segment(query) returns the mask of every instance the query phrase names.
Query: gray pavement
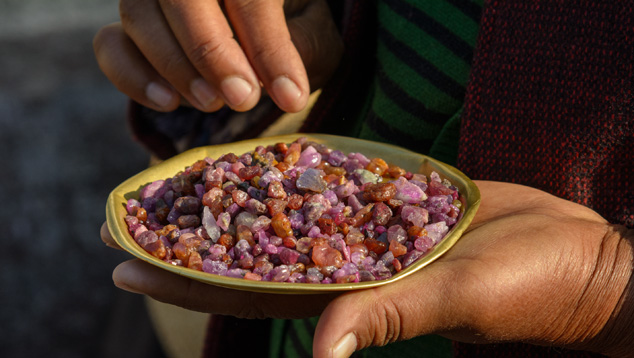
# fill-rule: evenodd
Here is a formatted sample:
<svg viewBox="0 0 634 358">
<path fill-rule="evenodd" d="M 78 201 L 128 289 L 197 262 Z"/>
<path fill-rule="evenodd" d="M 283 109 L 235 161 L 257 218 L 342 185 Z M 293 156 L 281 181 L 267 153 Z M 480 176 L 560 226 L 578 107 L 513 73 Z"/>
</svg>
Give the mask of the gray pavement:
<svg viewBox="0 0 634 358">
<path fill-rule="evenodd" d="M 2 357 L 153 357 L 160 356 L 145 313 L 141 297 L 123 292 L 114 287 L 111 280 L 112 269 L 128 255 L 104 247 L 99 238 L 99 229 L 105 218 L 104 209 L 107 195 L 118 183 L 144 168 L 148 159 L 147 153 L 131 139 L 124 120 L 126 100 L 105 78 L 98 69 L 92 50 L 92 38 L 99 27 L 117 19 L 118 0 L 1 0 L 0 5 L 0 196 L 5 204 L 0 206 L 2 228 L 0 256 L 0 344 Z"/>
</svg>

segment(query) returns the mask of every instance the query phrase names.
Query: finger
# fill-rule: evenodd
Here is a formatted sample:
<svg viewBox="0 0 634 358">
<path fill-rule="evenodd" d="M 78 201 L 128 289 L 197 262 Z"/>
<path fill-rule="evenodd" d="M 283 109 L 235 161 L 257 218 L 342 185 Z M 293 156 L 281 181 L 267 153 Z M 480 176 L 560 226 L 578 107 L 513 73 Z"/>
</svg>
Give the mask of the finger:
<svg viewBox="0 0 634 358">
<path fill-rule="evenodd" d="M 226 1 L 225 6 L 229 19 L 250 62 L 254 68 L 268 93 L 280 108 L 289 112 L 297 112 L 303 109 L 307 102 L 310 90 L 306 73 L 302 60 L 292 41 L 286 22 L 283 5 L 283 1 Z"/>
<path fill-rule="evenodd" d="M 108 223 L 104 222 L 100 230 L 100 235 L 102 240 L 106 245 L 106 246 L 117 249 L 121 249 L 121 248 L 116 242 L 110 233 L 108 229 L 107 224 Z"/>
<path fill-rule="evenodd" d="M 515 184 L 490 181 L 484 181 L 478 180 L 473 182 L 477 185 L 481 195 L 481 204 L 469 230 L 473 230 L 489 220 L 497 218 L 503 215 L 527 213 L 531 211 L 539 210 L 542 211 L 546 210 L 552 215 L 563 219 L 572 216 L 594 222 L 607 223 L 599 214 L 591 210 L 580 210 L 581 205 L 554 196 L 541 190 L 526 186 Z M 523 205 L 517 206 L 520 201 Z M 510 201 L 508 198 L 514 198 Z"/>
<path fill-rule="evenodd" d="M 349 357 L 354 351 L 371 346 L 382 346 L 388 343 L 438 331 L 457 325 L 453 320 L 442 280 L 435 272 L 427 272 L 410 276 L 394 283 L 374 289 L 348 293 L 337 298 L 322 312 L 314 337 L 313 352 L 315 357 Z"/>
<path fill-rule="evenodd" d="M 119 23 L 114 23 L 101 29 L 94 38 L 93 45 L 97 61 L 102 71 L 111 82 L 121 91 L 140 104 L 158 111 L 171 111 L 178 107 L 180 97 L 173 87 L 168 83 L 156 72 L 130 40 Z"/>
<path fill-rule="evenodd" d="M 294 15 L 287 16 L 288 26 L 292 41 L 300 55 L 307 72 L 311 90 L 321 88 L 330 78 L 340 62 L 344 48 L 342 37 L 334 22 L 330 9 L 325 1 L 317 0 L 312 1 L 298 0 L 285 2 L 286 12 Z"/>
<path fill-rule="evenodd" d="M 283 295 L 234 290 L 202 283 L 167 271 L 139 260 L 132 260 L 123 263 L 116 267 L 113 273 L 113 279 L 117 287 L 133 292 L 147 294 L 157 300 L 189 309 L 204 312 L 236 316 L 240 318 L 303 318 L 318 315 L 328 303 L 334 298 L 337 294 L 293 295 Z"/>
<path fill-rule="evenodd" d="M 160 0 L 160 6 L 167 22 L 185 56 L 199 74 L 218 91 L 218 93 L 231 108 L 240 111 L 245 111 L 254 107 L 261 95 L 260 82 L 238 42 L 233 37 L 233 33 L 217 1 L 199 0 Z"/>
<path fill-rule="evenodd" d="M 220 109 L 224 104 L 214 87 L 199 74 L 190 62 L 171 30 L 157 2 L 153 0 L 123 0 L 120 4 L 120 11 L 123 29 L 145 59 L 165 81 L 169 82 L 191 105 L 202 111 L 210 112 Z"/>
</svg>

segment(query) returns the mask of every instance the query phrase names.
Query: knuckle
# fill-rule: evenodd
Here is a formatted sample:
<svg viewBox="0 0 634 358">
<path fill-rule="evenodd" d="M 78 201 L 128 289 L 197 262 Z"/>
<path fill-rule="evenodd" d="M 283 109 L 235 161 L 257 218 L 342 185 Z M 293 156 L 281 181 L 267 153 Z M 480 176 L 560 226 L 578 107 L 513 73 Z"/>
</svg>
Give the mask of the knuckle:
<svg viewBox="0 0 634 358">
<path fill-rule="evenodd" d="M 385 299 L 382 304 L 382 312 L 376 315 L 378 321 L 376 327 L 375 338 L 374 344 L 383 345 L 397 341 L 400 339 L 401 333 L 403 331 L 402 326 L 403 319 L 401 317 L 401 313 L 397 304 L 390 299 Z"/>
<path fill-rule="evenodd" d="M 227 47 L 224 41 L 216 41 L 208 39 L 197 44 L 187 51 L 187 56 L 196 68 L 207 68 L 211 66 L 227 53 Z"/>
<path fill-rule="evenodd" d="M 284 44 L 279 44 L 276 46 L 264 46 L 255 48 L 251 56 L 252 63 L 256 63 L 260 62 L 265 63 L 271 59 L 280 58 L 280 55 L 286 53 Z"/>
<path fill-rule="evenodd" d="M 375 292 L 375 298 L 371 306 L 369 306 L 366 314 L 370 319 L 364 332 L 359 336 L 361 347 L 374 346 L 382 346 L 400 340 L 403 330 L 402 323 L 403 325 L 402 313 L 397 303 L 388 296 Z"/>
</svg>

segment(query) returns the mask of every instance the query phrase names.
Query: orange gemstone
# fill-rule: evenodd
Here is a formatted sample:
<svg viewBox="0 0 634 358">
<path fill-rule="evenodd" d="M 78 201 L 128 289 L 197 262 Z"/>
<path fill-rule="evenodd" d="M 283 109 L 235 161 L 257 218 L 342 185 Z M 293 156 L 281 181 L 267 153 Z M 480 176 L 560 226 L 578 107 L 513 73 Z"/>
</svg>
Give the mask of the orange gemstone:
<svg viewBox="0 0 634 358">
<path fill-rule="evenodd" d="M 247 280 L 256 281 L 260 281 L 262 280 L 262 276 L 259 275 L 251 272 L 246 272 L 243 278 Z"/>
<path fill-rule="evenodd" d="M 291 227 L 291 223 L 288 217 L 283 213 L 278 213 L 273 216 L 271 221 L 271 225 L 273 228 L 277 236 L 284 238 L 289 236 L 293 236 L 292 228 Z"/>
<path fill-rule="evenodd" d="M 417 226 L 414 225 L 414 226 L 409 227 L 407 231 L 408 237 L 412 237 L 419 238 L 417 237 L 427 236 L 427 230 L 421 227 Z"/>
<path fill-rule="evenodd" d="M 190 254 L 189 259 L 187 265 L 188 268 L 200 271 L 202 271 L 202 260 L 203 262 L 201 255 L 197 252 L 195 251 Z"/>
<path fill-rule="evenodd" d="M 387 245 L 383 242 L 375 239 L 370 238 L 366 238 L 364 242 L 364 243 L 368 249 L 369 250 L 379 255 L 383 254 L 387 249 Z"/>
<path fill-rule="evenodd" d="M 367 164 L 365 169 L 378 175 L 383 176 L 383 175 L 388 169 L 388 165 L 383 159 L 379 158 L 372 158 L 368 164 Z"/>
<path fill-rule="evenodd" d="M 234 237 L 230 234 L 226 233 L 221 235 L 217 243 L 223 246 L 228 250 L 232 248 L 235 245 L 236 241 Z"/>
<path fill-rule="evenodd" d="M 333 266 L 338 268 L 342 267 L 344 262 L 343 257 L 341 252 L 333 248 L 328 245 L 319 245 L 313 247 L 312 258 L 313 261 L 316 265 L 324 267 L 329 266 Z"/>
<path fill-rule="evenodd" d="M 236 229 L 236 241 L 245 240 L 249 243 L 250 247 L 255 245 L 255 241 L 253 235 L 253 234 L 248 226 L 244 225 L 238 225 Z"/>
<path fill-rule="evenodd" d="M 397 240 L 392 240 L 389 245 L 389 249 L 395 257 L 398 257 L 406 254 L 407 252 L 407 247 L 404 245 L 397 242 Z"/>
</svg>

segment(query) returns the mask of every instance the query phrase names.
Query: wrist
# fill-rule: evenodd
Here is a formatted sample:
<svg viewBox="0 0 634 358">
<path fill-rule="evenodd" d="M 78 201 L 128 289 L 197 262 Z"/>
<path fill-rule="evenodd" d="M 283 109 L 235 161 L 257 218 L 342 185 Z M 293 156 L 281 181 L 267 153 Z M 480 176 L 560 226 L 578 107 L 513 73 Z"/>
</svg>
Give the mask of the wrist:
<svg viewBox="0 0 634 358">
<path fill-rule="evenodd" d="M 607 291 L 612 291 L 605 294 L 611 297 L 619 296 L 615 305 L 607 305 L 608 308 L 613 307 L 609 318 L 598 334 L 588 342 L 589 349 L 612 357 L 634 357 L 634 276 L 633 272 L 634 264 L 634 230 L 629 230 L 622 226 L 616 226 L 611 228 L 605 239 L 605 244 L 609 248 L 614 248 L 612 253 L 602 252 L 602 255 L 611 257 L 605 261 L 606 266 L 604 270 L 607 274 L 602 280 Z M 596 305 L 602 305 L 600 294 L 596 299 Z"/>
</svg>

